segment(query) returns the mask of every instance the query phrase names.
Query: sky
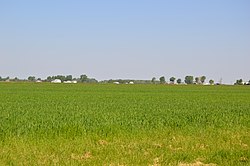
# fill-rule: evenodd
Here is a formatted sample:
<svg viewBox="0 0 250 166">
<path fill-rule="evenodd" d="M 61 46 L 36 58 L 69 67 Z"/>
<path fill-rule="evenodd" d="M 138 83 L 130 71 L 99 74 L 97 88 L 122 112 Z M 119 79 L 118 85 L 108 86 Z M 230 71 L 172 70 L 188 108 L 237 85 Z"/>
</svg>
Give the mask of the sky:
<svg viewBox="0 0 250 166">
<path fill-rule="evenodd" d="M 250 4 L 250 0 L 149 0 L 128 0 L 124 1 L 110 0 L 93 0 L 89 1 L 75 0 L 45 0 L 41 1 L 35 0 L 0 0 L 0 77 L 11 77 L 26 78 L 30 76 L 45 78 L 50 75 L 72 75 L 77 78 L 82 74 L 86 74 L 90 77 L 100 80 L 109 79 L 148 79 L 163 76 L 168 80 L 172 76 L 183 79 L 187 75 L 200 76 L 205 75 L 208 79 L 214 79 L 216 83 L 222 78 L 222 83 L 233 83 L 237 79 L 250 80 Z"/>
</svg>

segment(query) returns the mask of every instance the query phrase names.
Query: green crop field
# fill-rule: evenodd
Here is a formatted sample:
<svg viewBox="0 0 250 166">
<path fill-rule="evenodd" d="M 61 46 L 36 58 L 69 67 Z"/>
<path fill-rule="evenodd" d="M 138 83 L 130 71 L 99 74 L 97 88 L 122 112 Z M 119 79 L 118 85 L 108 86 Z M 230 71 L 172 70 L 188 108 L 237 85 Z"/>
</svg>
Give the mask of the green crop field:
<svg viewBox="0 0 250 166">
<path fill-rule="evenodd" d="M 250 86 L 180 86 L 158 85 L 133 85 L 83 84 L 15 83 L 0 83 L 0 165 L 115 165 L 180 165 L 184 166 L 208 164 L 213 165 L 250 165 Z"/>
</svg>

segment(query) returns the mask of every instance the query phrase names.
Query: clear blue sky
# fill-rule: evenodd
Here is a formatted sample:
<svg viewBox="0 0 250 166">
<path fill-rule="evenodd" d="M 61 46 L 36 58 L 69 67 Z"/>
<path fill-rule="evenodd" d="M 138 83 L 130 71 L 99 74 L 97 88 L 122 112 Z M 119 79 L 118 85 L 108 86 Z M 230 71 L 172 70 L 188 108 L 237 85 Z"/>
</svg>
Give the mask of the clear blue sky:
<svg viewBox="0 0 250 166">
<path fill-rule="evenodd" d="M 8 76 L 13 77 L 26 78 L 30 75 L 45 78 L 49 75 L 65 74 L 71 74 L 76 77 L 82 74 L 86 74 L 99 80 L 113 78 L 149 79 L 156 77 L 164 76 L 168 79 L 172 76 L 183 78 L 187 75 L 201 76 L 206 75 L 208 79 L 213 78 L 216 82 L 222 77 L 224 83 L 231 83 L 240 78 L 250 80 L 250 0 L 143 0 L 128 0 L 124 1 L 112 0 L 93 0 L 89 1 L 75 0 L 44 0 L 40 1 L 30 0 L 9 0 L 0 2 L 0 76 L 4 77 Z"/>
</svg>

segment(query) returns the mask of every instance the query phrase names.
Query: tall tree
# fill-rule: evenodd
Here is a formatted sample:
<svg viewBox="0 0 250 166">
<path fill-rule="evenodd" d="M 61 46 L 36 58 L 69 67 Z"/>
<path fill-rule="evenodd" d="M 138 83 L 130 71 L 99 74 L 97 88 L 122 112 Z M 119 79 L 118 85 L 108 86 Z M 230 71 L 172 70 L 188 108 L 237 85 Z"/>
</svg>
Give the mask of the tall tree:
<svg viewBox="0 0 250 166">
<path fill-rule="evenodd" d="M 175 77 L 171 77 L 170 80 L 171 83 L 173 84 L 176 78 Z"/>
<path fill-rule="evenodd" d="M 213 85 L 214 84 L 214 80 L 210 79 L 212 80 L 209 80 L 210 85 Z"/>
<path fill-rule="evenodd" d="M 206 76 L 201 76 L 200 80 L 203 85 L 206 79 Z"/>
<path fill-rule="evenodd" d="M 193 76 L 186 76 L 185 79 L 185 83 L 188 84 L 193 84 Z"/>
<path fill-rule="evenodd" d="M 15 76 L 14 81 L 19 81 L 18 77 L 16 77 Z"/>
<path fill-rule="evenodd" d="M 165 81 L 165 77 L 163 76 L 159 78 L 161 84 L 163 84 L 167 81 Z"/>
<path fill-rule="evenodd" d="M 35 76 L 29 76 L 28 79 L 30 81 L 35 81 Z"/>
<path fill-rule="evenodd" d="M 65 79 L 67 81 L 72 81 L 73 78 L 72 75 L 67 75 Z"/>
<path fill-rule="evenodd" d="M 151 81 L 154 85 L 156 81 L 156 78 L 154 76 Z"/>
<path fill-rule="evenodd" d="M 195 83 L 198 84 L 200 83 L 200 77 L 195 77 Z"/>
<path fill-rule="evenodd" d="M 83 82 L 87 82 L 88 78 L 87 75 L 81 75 L 80 77 L 80 81 Z"/>
<path fill-rule="evenodd" d="M 48 76 L 46 80 L 46 81 L 51 82 L 52 81 L 52 77 L 50 76 Z"/>
<path fill-rule="evenodd" d="M 181 78 L 177 79 L 177 83 L 180 84 L 181 84 L 181 79 L 179 79 Z"/>
<path fill-rule="evenodd" d="M 235 85 L 243 85 L 243 80 L 241 79 L 238 80 L 237 79 Z"/>
</svg>

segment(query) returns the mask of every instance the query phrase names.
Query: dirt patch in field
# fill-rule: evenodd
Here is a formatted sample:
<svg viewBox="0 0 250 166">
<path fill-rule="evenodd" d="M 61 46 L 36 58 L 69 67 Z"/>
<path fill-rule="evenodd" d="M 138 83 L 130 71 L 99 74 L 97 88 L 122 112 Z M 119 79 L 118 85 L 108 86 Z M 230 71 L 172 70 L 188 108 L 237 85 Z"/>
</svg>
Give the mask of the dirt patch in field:
<svg viewBox="0 0 250 166">
<path fill-rule="evenodd" d="M 177 166 L 215 166 L 218 165 L 213 163 L 205 164 L 199 161 L 197 161 L 193 163 L 181 163 Z"/>
<path fill-rule="evenodd" d="M 78 155 L 73 153 L 72 155 L 71 153 L 71 159 L 76 160 L 84 160 L 92 158 L 92 154 L 89 152 L 87 152 L 82 155 Z"/>
<path fill-rule="evenodd" d="M 108 142 L 104 140 L 99 140 L 98 143 L 103 146 L 108 145 Z"/>
</svg>

